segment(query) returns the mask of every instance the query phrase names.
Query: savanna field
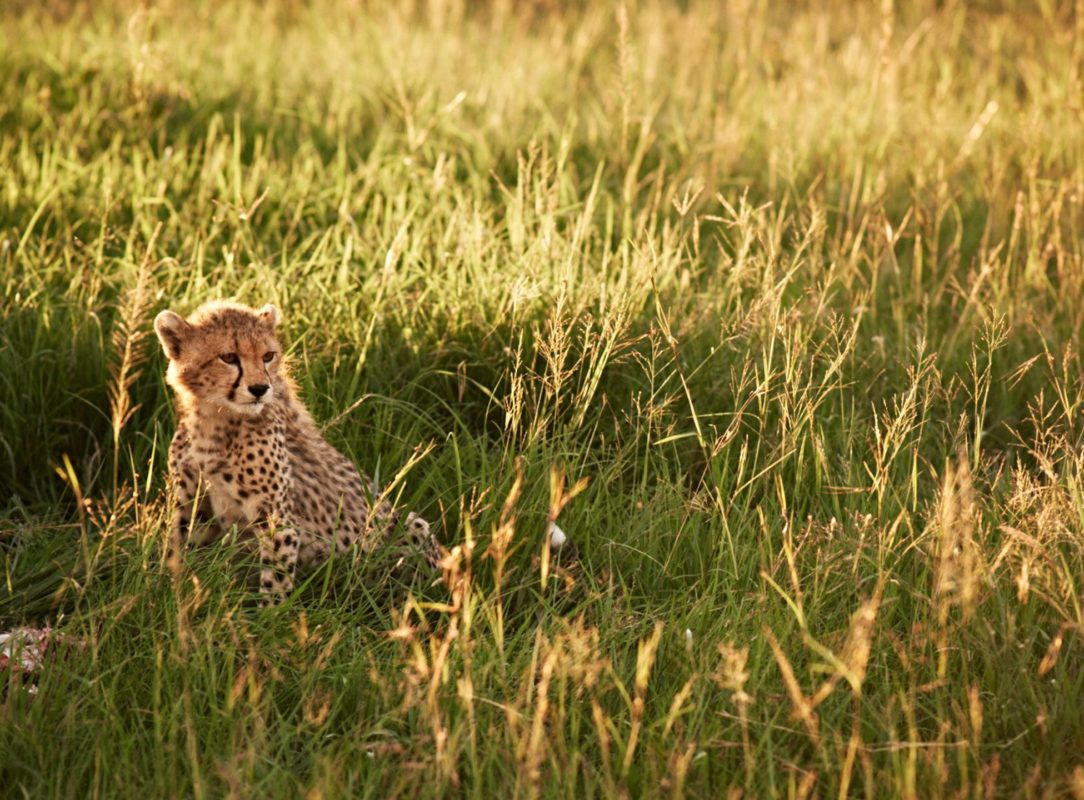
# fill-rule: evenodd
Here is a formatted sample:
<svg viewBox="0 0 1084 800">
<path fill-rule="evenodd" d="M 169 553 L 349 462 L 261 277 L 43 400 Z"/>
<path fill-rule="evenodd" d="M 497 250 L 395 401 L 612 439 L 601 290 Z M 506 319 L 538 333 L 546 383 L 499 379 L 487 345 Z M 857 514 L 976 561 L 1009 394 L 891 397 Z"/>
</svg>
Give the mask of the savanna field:
<svg viewBox="0 0 1084 800">
<path fill-rule="evenodd" d="M 0 668 L 0 795 L 13 798 L 1084 797 L 1084 6 L 1078 2 L 455 2 L 14 2 L 0 10 L 0 631 L 50 625 L 52 642 L 38 669 Z M 402 555 L 358 552 L 305 574 L 284 606 L 259 610 L 248 582 L 252 553 L 233 546 L 192 549 L 179 575 L 162 563 L 170 516 L 165 454 L 176 420 L 151 322 L 166 307 L 185 314 L 213 297 L 280 306 L 283 344 L 304 398 L 330 441 L 389 490 L 399 506 L 423 512 L 448 550 L 440 576 Z M 553 520 L 569 542 L 550 552 Z"/>
</svg>

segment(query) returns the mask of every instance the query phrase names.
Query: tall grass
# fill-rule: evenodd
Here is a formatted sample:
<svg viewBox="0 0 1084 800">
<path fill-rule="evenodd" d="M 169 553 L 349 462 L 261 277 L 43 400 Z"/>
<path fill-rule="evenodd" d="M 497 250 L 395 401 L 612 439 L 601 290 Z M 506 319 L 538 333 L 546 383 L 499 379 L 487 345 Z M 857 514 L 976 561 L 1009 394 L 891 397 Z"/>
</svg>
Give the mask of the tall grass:
<svg viewBox="0 0 1084 800">
<path fill-rule="evenodd" d="M 660 2 L 597 4 L 114 2 L 13 4 L 0 14 L 0 623 L 52 623 L 63 637 L 29 695 L 18 673 L 0 674 L 0 786 L 8 796 L 604 797 L 1084 796 L 1084 472 L 1081 377 L 1084 8 L 1071 4 Z M 284 608 L 258 612 L 246 586 L 245 553 L 195 551 L 177 588 L 161 565 L 166 447 L 174 425 L 159 353 L 145 339 L 153 313 L 225 296 L 283 307 L 285 342 L 307 402 L 336 445 L 434 522 L 449 553 L 439 581 L 395 553 L 353 554 L 311 574 Z M 578 557 L 547 550 L 551 522 L 566 530 Z"/>
</svg>

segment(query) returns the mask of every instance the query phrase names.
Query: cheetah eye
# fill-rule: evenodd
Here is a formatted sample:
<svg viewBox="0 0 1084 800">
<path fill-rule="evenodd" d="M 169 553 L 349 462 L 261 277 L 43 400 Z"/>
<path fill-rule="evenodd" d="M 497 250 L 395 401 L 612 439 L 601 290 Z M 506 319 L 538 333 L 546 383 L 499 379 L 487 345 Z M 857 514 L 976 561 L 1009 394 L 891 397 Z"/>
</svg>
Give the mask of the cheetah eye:
<svg viewBox="0 0 1084 800">
<path fill-rule="evenodd" d="M 266 353 L 263 357 L 264 363 L 269 363 L 275 358 L 276 353 L 272 351 Z"/>
<path fill-rule="evenodd" d="M 235 353 L 226 353 L 221 355 L 220 354 L 220 359 L 224 362 L 231 365 L 237 365 L 239 362 L 238 355 Z"/>
</svg>

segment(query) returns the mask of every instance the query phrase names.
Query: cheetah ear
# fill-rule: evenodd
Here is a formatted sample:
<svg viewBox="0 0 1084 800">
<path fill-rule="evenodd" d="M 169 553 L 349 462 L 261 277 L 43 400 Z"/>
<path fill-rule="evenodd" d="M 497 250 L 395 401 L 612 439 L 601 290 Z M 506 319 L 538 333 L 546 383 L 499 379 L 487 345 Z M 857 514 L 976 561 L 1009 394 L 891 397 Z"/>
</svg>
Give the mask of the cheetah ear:
<svg viewBox="0 0 1084 800">
<path fill-rule="evenodd" d="M 155 331 L 168 358 L 175 361 L 181 356 L 182 346 L 191 333 L 192 327 L 179 315 L 172 311 L 166 310 L 158 314 L 154 322 Z"/>
<path fill-rule="evenodd" d="M 276 306 L 272 304 L 268 304 L 257 310 L 257 316 L 263 321 L 269 324 L 271 328 L 277 327 L 281 318 L 280 312 Z"/>
</svg>

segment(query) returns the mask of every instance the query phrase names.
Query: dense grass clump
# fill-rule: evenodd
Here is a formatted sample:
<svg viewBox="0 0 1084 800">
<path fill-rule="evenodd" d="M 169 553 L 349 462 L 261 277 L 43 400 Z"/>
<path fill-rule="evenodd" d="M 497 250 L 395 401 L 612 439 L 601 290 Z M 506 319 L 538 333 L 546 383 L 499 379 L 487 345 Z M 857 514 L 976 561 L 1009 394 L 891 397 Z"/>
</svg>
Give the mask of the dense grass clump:
<svg viewBox="0 0 1084 800">
<path fill-rule="evenodd" d="M 202 1 L 78 3 L 4 3 L 0 26 L 0 628 L 51 623 L 60 637 L 30 694 L 18 671 L 0 671 L 0 795 L 16 797 L 811 797 L 1084 796 L 1084 238 L 1084 12 L 1079 3 L 848 2 L 376 3 Z M 174 420 L 149 322 L 163 307 L 185 312 L 216 296 L 283 308 L 285 341 L 305 398 L 335 444 L 435 523 L 450 553 L 439 581 L 378 552 L 315 571 L 281 609 L 255 609 L 241 552 L 195 551 L 179 584 L 162 567 L 165 455 Z M 546 530 L 556 518 L 580 558 L 550 557 Z"/>
</svg>

